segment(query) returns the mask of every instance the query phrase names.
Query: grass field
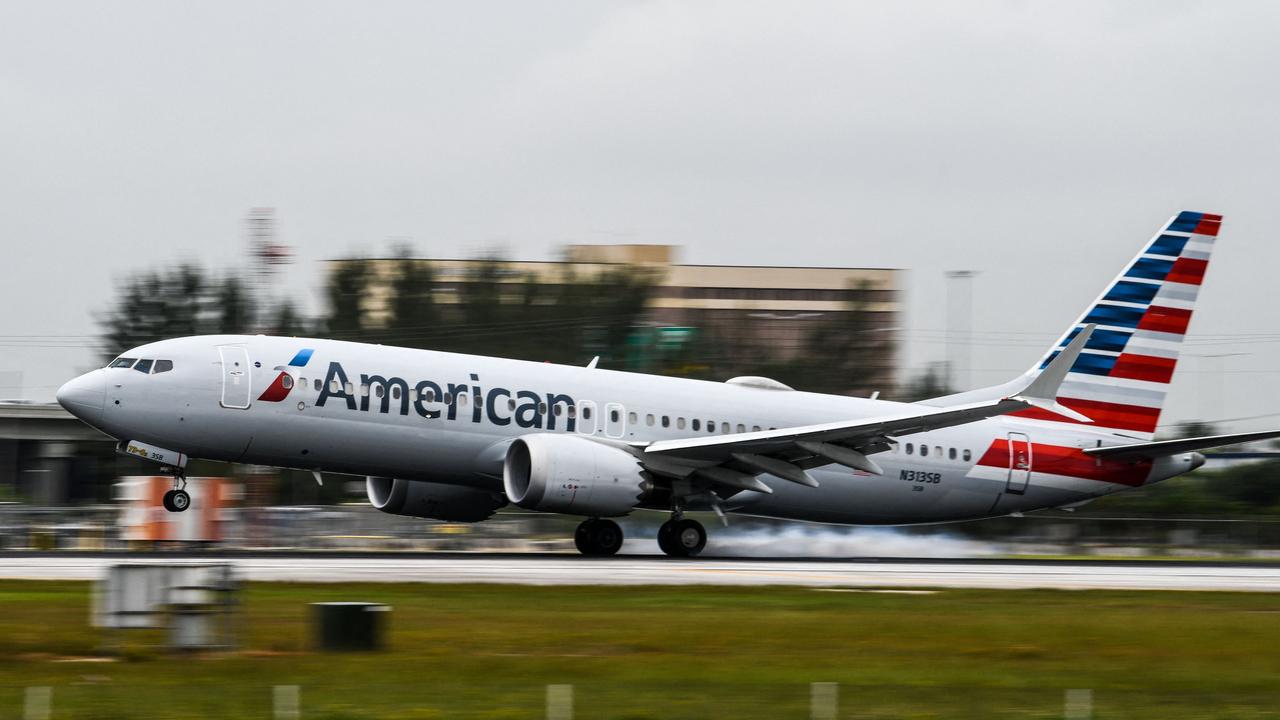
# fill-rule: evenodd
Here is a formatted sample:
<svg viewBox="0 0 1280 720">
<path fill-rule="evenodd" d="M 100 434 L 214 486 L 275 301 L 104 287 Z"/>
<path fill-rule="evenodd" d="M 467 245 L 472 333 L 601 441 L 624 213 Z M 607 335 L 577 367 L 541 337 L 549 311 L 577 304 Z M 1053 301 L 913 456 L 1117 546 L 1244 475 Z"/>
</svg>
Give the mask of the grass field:
<svg viewBox="0 0 1280 720">
<path fill-rule="evenodd" d="M 118 661 L 92 662 L 100 636 L 88 626 L 89 585 L 81 583 L 0 582 L 0 717 L 20 717 L 25 686 L 53 686 L 54 718 L 268 718 L 273 684 L 301 685 L 302 718 L 541 718 L 546 683 L 573 683 L 577 718 L 807 718 L 810 681 L 840 682 L 841 718 L 1062 718 L 1064 688 L 1091 688 L 1097 718 L 1280 718 L 1280 597 L 1263 594 L 1013 591 L 948 591 L 921 595 L 833 592 L 804 589 L 550 587 L 407 585 L 253 585 L 246 591 L 246 648 L 234 654 L 177 657 L 145 647 L 137 635 Z M 309 650 L 307 602 L 368 599 L 393 605 L 389 651 L 375 654 L 321 654 Z"/>
</svg>

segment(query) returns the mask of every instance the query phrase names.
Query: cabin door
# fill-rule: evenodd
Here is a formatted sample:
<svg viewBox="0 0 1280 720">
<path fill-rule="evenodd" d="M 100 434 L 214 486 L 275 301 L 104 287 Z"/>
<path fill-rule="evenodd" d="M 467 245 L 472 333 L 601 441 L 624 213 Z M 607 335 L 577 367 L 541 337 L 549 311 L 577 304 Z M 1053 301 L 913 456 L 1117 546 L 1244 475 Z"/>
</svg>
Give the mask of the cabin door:
<svg viewBox="0 0 1280 720">
<path fill-rule="evenodd" d="M 1020 495 L 1025 493 L 1029 484 L 1033 464 L 1032 446 L 1027 435 L 1023 433 L 1012 432 L 1008 434 L 1009 460 L 1009 469 L 1006 488 L 1007 493 Z"/>
<path fill-rule="evenodd" d="M 247 349 L 243 346 L 219 346 L 218 350 L 220 355 L 222 367 L 222 385 L 221 404 L 223 408 L 246 409 L 250 406 L 251 388 L 251 376 Z"/>
</svg>

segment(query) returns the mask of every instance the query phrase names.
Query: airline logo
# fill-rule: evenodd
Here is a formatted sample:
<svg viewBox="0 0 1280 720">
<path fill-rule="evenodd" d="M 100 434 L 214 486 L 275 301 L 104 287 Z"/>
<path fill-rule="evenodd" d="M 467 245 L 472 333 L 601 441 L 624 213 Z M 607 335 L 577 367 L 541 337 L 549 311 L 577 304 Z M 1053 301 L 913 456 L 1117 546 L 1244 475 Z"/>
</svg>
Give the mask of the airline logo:
<svg viewBox="0 0 1280 720">
<path fill-rule="evenodd" d="M 278 375 L 274 380 L 260 396 L 257 400 L 265 402 L 280 402 L 287 398 L 294 385 L 293 379 L 285 368 L 281 368 Z M 305 348 L 298 351 L 287 366 L 301 368 L 306 366 L 315 350 L 309 348 Z"/>
<path fill-rule="evenodd" d="M 1113 283 L 1041 363 L 1042 370 L 1085 324 L 1094 323 L 1098 326 L 1062 386 L 1059 402 L 1091 418 L 1094 426 L 1149 438 L 1153 435 L 1222 219 L 1221 215 L 1184 211 L 1171 220 Z M 1014 414 L 1021 417 L 1070 423 L 1076 421 L 1035 408 Z"/>
</svg>

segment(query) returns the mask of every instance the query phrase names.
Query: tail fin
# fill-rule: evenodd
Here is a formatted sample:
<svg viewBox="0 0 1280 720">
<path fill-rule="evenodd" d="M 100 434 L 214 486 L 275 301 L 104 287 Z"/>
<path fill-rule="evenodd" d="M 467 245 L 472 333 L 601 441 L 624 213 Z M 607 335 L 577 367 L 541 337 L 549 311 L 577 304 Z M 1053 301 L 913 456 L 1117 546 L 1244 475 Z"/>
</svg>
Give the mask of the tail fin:
<svg viewBox="0 0 1280 720">
<path fill-rule="evenodd" d="M 1087 324 L 1098 325 L 1062 385 L 1058 402 L 1091 418 L 1094 426 L 1145 439 L 1153 437 L 1221 221 L 1222 215 L 1183 211 L 1169 221 L 1028 374 L 1037 374 Z M 1071 423 L 1071 419 L 1035 407 L 1014 415 L 1028 418 Z"/>
</svg>

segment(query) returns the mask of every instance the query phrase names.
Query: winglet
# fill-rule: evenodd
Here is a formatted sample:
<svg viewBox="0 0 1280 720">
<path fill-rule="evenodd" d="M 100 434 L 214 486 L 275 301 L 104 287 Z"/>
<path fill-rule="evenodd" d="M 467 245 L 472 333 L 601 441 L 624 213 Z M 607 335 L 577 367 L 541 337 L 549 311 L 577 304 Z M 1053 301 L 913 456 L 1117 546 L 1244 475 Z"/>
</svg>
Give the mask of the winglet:
<svg viewBox="0 0 1280 720">
<path fill-rule="evenodd" d="M 1057 395 L 1063 381 L 1074 365 L 1096 327 L 1096 324 L 1086 324 L 1072 341 L 1056 355 L 1050 363 L 1024 389 L 1008 398 L 1084 423 L 1092 423 L 1090 418 L 1057 402 Z"/>
</svg>

